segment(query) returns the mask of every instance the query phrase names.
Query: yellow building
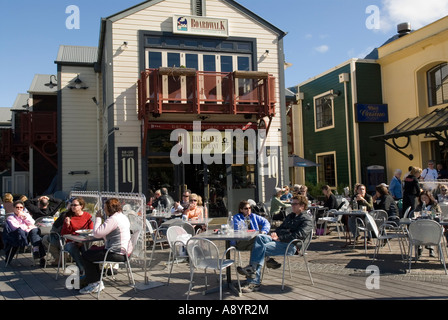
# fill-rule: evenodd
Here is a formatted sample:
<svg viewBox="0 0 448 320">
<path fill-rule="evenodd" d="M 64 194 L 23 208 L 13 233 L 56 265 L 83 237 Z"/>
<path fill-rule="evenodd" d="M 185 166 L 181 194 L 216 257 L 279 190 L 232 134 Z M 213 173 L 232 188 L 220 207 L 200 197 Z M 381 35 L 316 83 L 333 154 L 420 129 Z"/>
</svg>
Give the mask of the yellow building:
<svg viewBox="0 0 448 320">
<path fill-rule="evenodd" d="M 432 159 L 447 166 L 448 162 L 448 143 L 447 139 L 448 117 L 448 16 L 413 32 L 407 31 L 401 37 L 378 48 L 378 62 L 381 66 L 383 102 L 388 105 L 389 117 L 389 122 L 384 124 L 384 135 L 372 137 L 373 139 L 384 141 L 386 145 L 386 152 L 387 174 L 388 182 L 393 176 L 394 169 L 400 168 L 406 173 L 410 165 L 426 168 L 428 160 Z"/>
</svg>

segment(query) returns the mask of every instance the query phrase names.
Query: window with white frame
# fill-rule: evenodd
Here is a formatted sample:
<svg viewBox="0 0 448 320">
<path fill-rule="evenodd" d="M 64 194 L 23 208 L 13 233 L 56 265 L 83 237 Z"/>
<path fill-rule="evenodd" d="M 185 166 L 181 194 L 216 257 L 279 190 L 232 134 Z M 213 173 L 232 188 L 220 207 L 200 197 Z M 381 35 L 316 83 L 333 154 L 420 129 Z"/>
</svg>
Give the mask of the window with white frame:
<svg viewBox="0 0 448 320">
<path fill-rule="evenodd" d="M 428 89 L 428 99 L 429 107 L 439 105 L 444 103 L 448 103 L 448 63 L 442 63 L 429 70 L 427 73 Z"/>
<path fill-rule="evenodd" d="M 331 187 L 337 187 L 336 160 L 336 152 L 329 152 L 327 153 L 322 153 L 316 154 L 316 163 L 321 164 L 317 168 L 318 172 L 317 179 L 318 183 L 323 183 L 327 184 Z"/>
<path fill-rule="evenodd" d="M 334 114 L 333 99 L 331 99 L 331 91 L 325 93 L 314 98 L 314 106 L 315 128 L 316 131 L 328 129 L 334 127 Z"/>
</svg>

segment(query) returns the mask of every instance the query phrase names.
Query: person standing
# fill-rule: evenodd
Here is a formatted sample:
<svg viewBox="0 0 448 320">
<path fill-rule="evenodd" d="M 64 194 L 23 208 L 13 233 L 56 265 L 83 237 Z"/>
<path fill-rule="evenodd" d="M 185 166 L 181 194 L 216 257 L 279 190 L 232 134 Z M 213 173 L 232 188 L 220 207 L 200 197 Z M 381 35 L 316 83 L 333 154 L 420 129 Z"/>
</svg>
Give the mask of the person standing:
<svg viewBox="0 0 448 320">
<path fill-rule="evenodd" d="M 401 169 L 396 169 L 394 173 L 394 176 L 391 181 L 389 185 L 389 190 L 390 194 L 394 199 L 396 201 L 402 200 L 403 196 L 402 183 L 401 179 L 402 171 Z"/>
<path fill-rule="evenodd" d="M 444 167 L 442 163 L 438 163 L 436 166 L 437 171 L 438 173 L 438 177 L 437 179 L 441 180 L 448 179 L 448 172 Z"/>
<path fill-rule="evenodd" d="M 420 176 L 420 180 L 424 180 L 423 188 L 424 190 L 428 190 L 432 192 L 436 187 L 436 185 L 433 181 L 437 180 L 438 176 L 438 173 L 436 168 L 435 167 L 435 163 L 433 160 L 429 160 L 431 161 L 428 161 L 428 167 L 422 171 L 421 175 Z"/>
<path fill-rule="evenodd" d="M 413 167 L 408 176 L 404 179 L 403 196 L 403 203 L 402 212 L 405 212 L 409 206 L 411 207 L 411 211 L 414 211 L 416 204 L 416 199 L 420 193 L 420 189 L 419 180 L 418 180 L 422 172 L 422 169 L 418 167 Z M 402 214 L 401 212 L 400 217 L 402 219 Z"/>
</svg>

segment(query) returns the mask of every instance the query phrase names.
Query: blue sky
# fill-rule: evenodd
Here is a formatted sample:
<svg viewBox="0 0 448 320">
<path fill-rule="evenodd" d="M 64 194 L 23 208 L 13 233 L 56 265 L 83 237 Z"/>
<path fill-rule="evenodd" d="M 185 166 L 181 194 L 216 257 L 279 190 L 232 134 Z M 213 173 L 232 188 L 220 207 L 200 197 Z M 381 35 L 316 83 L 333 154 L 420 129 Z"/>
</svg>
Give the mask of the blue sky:
<svg viewBox="0 0 448 320">
<path fill-rule="evenodd" d="M 448 0 L 316 0 L 312 1 L 296 0 L 237 0 L 241 4 L 288 34 L 284 39 L 285 60 L 293 65 L 286 70 L 286 86 L 293 86 L 334 67 L 351 58 L 362 58 L 396 33 L 396 24 L 403 22 L 410 22 L 413 29 L 417 29 L 448 14 Z M 100 19 L 143 2 L 143 0 L 17 0 L 13 1 L 3 0 L 0 4 L 0 69 L 2 73 L 0 88 L 0 107 L 11 107 L 18 93 L 26 93 L 35 74 L 56 74 L 56 66 L 54 62 L 60 45 L 98 46 Z M 79 7 L 80 19 L 79 29 L 67 29 L 66 22 L 70 15 L 66 10 L 71 4 Z"/>
</svg>

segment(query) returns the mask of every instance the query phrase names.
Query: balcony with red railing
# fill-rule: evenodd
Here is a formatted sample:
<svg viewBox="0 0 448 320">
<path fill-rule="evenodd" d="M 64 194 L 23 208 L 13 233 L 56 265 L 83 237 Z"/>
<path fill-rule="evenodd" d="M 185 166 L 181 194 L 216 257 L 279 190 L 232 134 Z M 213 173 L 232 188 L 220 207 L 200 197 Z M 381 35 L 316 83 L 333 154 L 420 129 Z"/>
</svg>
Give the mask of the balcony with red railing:
<svg viewBox="0 0 448 320">
<path fill-rule="evenodd" d="M 158 69 L 148 69 L 142 72 L 138 84 L 139 119 L 147 118 L 149 114 L 156 116 L 166 113 L 217 114 L 237 115 L 242 114 L 254 115 L 258 118 L 268 117 L 272 118 L 275 114 L 275 78 L 266 72 L 246 71 L 224 72 L 209 72 L 186 68 L 160 68 Z"/>
<path fill-rule="evenodd" d="M 0 148 L 1 160 L 5 161 L 9 161 L 12 157 L 20 167 L 24 170 L 29 170 L 29 145 L 21 140 L 20 135 L 15 135 L 12 129 L 1 129 L 1 143 Z"/>
</svg>

